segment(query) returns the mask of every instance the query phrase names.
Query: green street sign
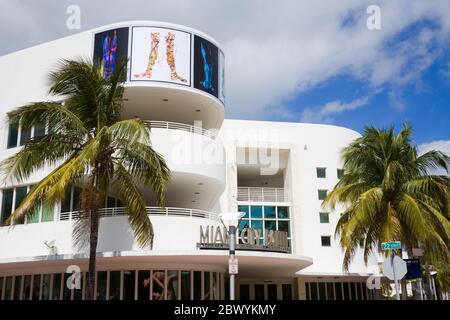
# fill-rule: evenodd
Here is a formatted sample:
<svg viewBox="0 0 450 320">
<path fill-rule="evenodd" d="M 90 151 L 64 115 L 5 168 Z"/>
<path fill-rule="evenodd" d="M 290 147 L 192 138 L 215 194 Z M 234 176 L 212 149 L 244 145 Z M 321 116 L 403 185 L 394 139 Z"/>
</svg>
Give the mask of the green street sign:
<svg viewBox="0 0 450 320">
<path fill-rule="evenodd" d="M 399 241 L 391 241 L 389 242 L 384 242 L 381 244 L 381 248 L 383 251 L 388 250 L 401 249 L 401 242 Z"/>
</svg>

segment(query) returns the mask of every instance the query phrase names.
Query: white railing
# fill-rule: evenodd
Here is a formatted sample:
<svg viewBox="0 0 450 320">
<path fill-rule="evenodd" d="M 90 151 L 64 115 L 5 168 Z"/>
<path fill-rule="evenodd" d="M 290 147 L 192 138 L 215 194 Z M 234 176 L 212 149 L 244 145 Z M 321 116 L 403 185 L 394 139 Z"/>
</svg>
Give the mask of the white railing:
<svg viewBox="0 0 450 320">
<path fill-rule="evenodd" d="M 147 214 L 150 215 L 175 216 L 182 216 L 195 217 L 216 220 L 220 220 L 217 214 L 215 213 L 201 210 L 185 208 L 167 207 L 163 208 L 159 207 L 146 207 Z M 121 216 L 127 214 L 126 208 L 122 207 L 113 207 L 111 208 L 103 208 L 99 209 L 100 216 L 103 217 Z M 59 215 L 59 220 L 71 220 L 77 217 L 80 211 L 74 211 L 72 212 L 61 212 Z"/>
<path fill-rule="evenodd" d="M 288 191 L 289 190 L 282 188 L 258 187 L 238 187 L 238 192 L 237 201 L 245 201 L 268 202 L 289 202 Z"/>
<path fill-rule="evenodd" d="M 180 130 L 188 132 L 195 133 L 206 136 L 212 138 L 213 138 L 211 131 L 209 131 L 201 127 L 194 126 L 186 124 L 173 122 L 165 121 L 144 121 L 150 124 L 151 128 L 158 128 L 167 129 Z"/>
</svg>

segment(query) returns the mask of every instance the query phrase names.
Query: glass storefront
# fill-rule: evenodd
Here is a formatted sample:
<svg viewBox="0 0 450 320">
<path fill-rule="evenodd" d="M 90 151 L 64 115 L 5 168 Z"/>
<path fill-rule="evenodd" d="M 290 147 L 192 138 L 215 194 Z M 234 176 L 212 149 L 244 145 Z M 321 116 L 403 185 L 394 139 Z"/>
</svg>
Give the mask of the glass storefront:
<svg viewBox="0 0 450 320">
<path fill-rule="evenodd" d="M 222 299 L 225 291 L 223 287 L 224 273 L 207 271 L 166 269 L 134 270 L 123 270 L 97 271 L 96 284 L 96 300 L 190 300 L 194 299 L 217 300 Z M 0 277 L 0 300 L 81 300 L 85 298 L 85 290 L 87 283 L 87 273 L 81 273 L 80 278 L 80 288 L 71 289 L 66 284 L 72 280 L 70 273 L 56 273 L 51 274 L 23 275 Z"/>
</svg>

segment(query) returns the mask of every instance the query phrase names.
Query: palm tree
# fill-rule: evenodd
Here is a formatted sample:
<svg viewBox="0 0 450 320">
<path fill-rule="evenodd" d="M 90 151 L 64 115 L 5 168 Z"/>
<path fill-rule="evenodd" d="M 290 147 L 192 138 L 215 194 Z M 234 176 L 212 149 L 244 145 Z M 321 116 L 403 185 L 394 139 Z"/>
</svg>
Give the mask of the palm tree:
<svg viewBox="0 0 450 320">
<path fill-rule="evenodd" d="M 324 204 L 334 210 L 339 203 L 347 206 L 336 225 L 335 237 L 340 237 L 340 244 L 344 251 L 343 269 L 347 271 L 359 245 L 363 242 L 364 258 L 366 264 L 370 254 L 382 242 L 396 240 L 402 242 L 410 253 L 413 247 L 421 246 L 431 259 L 450 262 L 449 242 L 450 238 L 450 180 L 448 176 L 431 175 L 430 171 L 436 169 L 448 169 L 449 157 L 440 151 L 430 151 L 420 156 L 416 148 L 411 142 L 412 129 L 407 125 L 396 135 L 393 129 L 379 130 L 373 127 L 366 127 L 363 136 L 355 140 L 342 150 L 344 175 L 325 199 Z"/>
<path fill-rule="evenodd" d="M 94 299 L 94 284 L 96 268 L 96 253 L 100 220 L 99 209 L 104 206 L 106 197 L 110 189 L 114 190 L 122 201 L 127 213 L 129 222 L 139 245 L 151 247 L 153 240 L 153 228 L 146 212 L 146 202 L 138 186 L 150 187 L 156 195 L 158 205 L 163 206 L 165 190 L 170 177 L 170 173 L 163 158 L 151 147 L 149 124 L 137 118 L 121 120 L 124 88 L 121 81 L 126 68 L 126 63 L 119 64 L 110 79 L 104 79 L 99 70 L 99 66 L 83 59 L 76 60 L 62 60 L 56 70 L 50 74 L 50 86 L 49 93 L 55 97 L 54 101 L 37 102 L 17 108 L 10 115 L 12 121 L 20 124 L 22 129 L 28 129 L 37 124 L 47 123 L 49 131 L 46 135 L 32 139 L 24 145 L 23 149 L 1 163 L 0 167 L 5 177 L 17 181 L 26 180 L 32 173 L 46 165 L 57 166 L 54 170 L 34 186 L 5 223 L 13 224 L 26 216 L 30 217 L 36 209 L 40 207 L 53 209 L 56 204 L 64 201 L 67 189 L 76 184 L 82 186 L 81 209 L 75 218 L 73 233 L 74 242 L 82 249 L 89 243 L 89 270 L 87 288 L 87 299 Z M 63 102 L 53 102 L 59 99 Z"/>
</svg>

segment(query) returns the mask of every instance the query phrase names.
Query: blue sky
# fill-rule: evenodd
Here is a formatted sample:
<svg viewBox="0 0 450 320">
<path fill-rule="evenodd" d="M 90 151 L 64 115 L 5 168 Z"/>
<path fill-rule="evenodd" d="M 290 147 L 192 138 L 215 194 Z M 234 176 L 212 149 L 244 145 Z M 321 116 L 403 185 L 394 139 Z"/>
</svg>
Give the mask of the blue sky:
<svg viewBox="0 0 450 320">
<path fill-rule="evenodd" d="M 428 44 L 429 55 L 433 55 L 433 61 L 422 70 L 406 81 L 400 81 L 386 82 L 376 85 L 361 76 L 345 70 L 326 80 L 296 94 L 283 103 L 284 113 L 270 114 L 265 118 L 269 120 L 317 122 L 339 125 L 351 128 L 360 132 L 368 125 L 384 128 L 393 126 L 398 130 L 406 123 L 412 125 L 415 133 L 414 139 L 417 144 L 424 144 L 431 141 L 444 140 L 450 140 L 450 64 L 449 40 L 444 42 L 432 41 Z M 401 43 L 407 43 L 413 40 L 418 33 L 424 30 L 434 30 L 439 27 L 428 19 L 421 19 L 404 29 L 385 41 L 384 50 L 395 56 L 395 51 Z M 416 65 L 422 63 L 423 56 L 415 57 L 413 53 L 405 68 L 412 68 Z M 325 105 L 334 103 L 339 106 L 348 105 L 342 109 L 338 107 L 321 114 L 320 111 Z"/>
<path fill-rule="evenodd" d="M 406 122 L 411 124 L 415 132 L 415 141 L 424 150 L 434 147 L 450 153 L 450 107 L 450 4 L 448 0 L 317 0 L 313 1 L 299 0 L 214 0 L 99 0 L 95 1 L 83 0 L 0 0 L 0 30 L 8 30 L 0 34 L 0 55 L 111 23 L 130 20 L 154 20 L 171 22 L 189 26 L 208 33 L 221 43 L 226 57 L 226 117 L 230 118 L 325 123 L 345 126 L 361 132 L 365 124 L 384 128 L 393 125 L 398 129 Z M 68 5 L 78 5 L 81 13 L 81 30 L 69 30 L 66 26 Z M 370 15 L 366 10 L 371 4 L 380 7 L 381 29 L 369 30 L 366 25 Z"/>
</svg>

